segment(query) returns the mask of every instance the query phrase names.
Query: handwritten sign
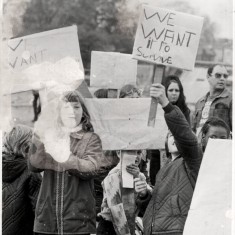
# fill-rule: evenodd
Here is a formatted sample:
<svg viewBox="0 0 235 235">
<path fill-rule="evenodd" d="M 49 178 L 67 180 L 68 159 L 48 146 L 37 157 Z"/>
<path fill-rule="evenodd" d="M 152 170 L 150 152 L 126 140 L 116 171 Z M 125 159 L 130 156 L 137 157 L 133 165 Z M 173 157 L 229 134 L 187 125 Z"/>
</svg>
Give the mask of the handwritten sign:
<svg viewBox="0 0 235 235">
<path fill-rule="evenodd" d="M 34 64 L 38 64 L 46 61 L 55 62 L 65 57 L 71 57 L 75 59 L 79 62 L 80 68 L 83 70 L 82 60 L 81 59 L 80 50 L 77 33 L 77 26 L 71 26 L 67 27 L 53 30 L 30 35 L 18 38 L 13 39 L 8 41 L 8 59 L 10 68 L 14 70 L 22 70 Z"/>
<path fill-rule="evenodd" d="M 91 87 L 96 87 L 114 89 L 119 89 L 127 84 L 131 84 L 136 85 L 137 65 L 137 60 L 132 59 L 132 55 L 119 53 L 108 52 L 92 51 L 91 60 L 91 70 L 90 83 Z"/>
<path fill-rule="evenodd" d="M 192 70 L 194 66 L 203 22 L 203 18 L 196 16 L 160 8 L 153 8 L 146 5 L 143 5 L 136 35 L 133 51 L 133 58 L 153 63 L 176 67 L 188 70 Z"/>
<path fill-rule="evenodd" d="M 164 148 L 167 131 L 167 127 L 165 122 L 163 110 L 160 108 L 156 116 L 155 127 L 149 127 L 146 125 L 148 118 L 149 108 L 151 100 L 150 98 L 133 98 L 129 99 L 84 99 L 91 117 L 91 121 L 95 131 L 100 137 L 102 141 L 102 146 L 104 150 L 124 150 L 147 149 L 159 149 Z"/>
<path fill-rule="evenodd" d="M 210 139 L 207 146 L 202 162 L 199 173 L 189 212 L 184 230 L 184 235 L 193 235 L 204 234 L 208 235 L 231 234 L 232 214 L 232 140 Z"/>
</svg>

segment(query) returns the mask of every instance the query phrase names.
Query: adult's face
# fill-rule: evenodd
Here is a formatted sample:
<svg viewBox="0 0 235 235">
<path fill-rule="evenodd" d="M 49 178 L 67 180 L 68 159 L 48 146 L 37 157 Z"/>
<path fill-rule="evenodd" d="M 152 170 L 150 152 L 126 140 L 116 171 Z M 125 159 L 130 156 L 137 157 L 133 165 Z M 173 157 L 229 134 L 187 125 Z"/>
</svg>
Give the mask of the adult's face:
<svg viewBox="0 0 235 235">
<path fill-rule="evenodd" d="M 205 148 L 208 142 L 209 138 L 216 139 L 228 139 L 228 135 L 227 131 L 224 127 L 218 126 L 210 126 L 208 131 L 204 138 L 205 138 L 204 141 L 204 146 Z"/>
<path fill-rule="evenodd" d="M 211 74 L 212 75 L 208 75 L 208 80 L 210 87 L 213 91 L 221 91 L 225 89 L 227 77 L 228 77 L 228 73 L 225 67 L 220 65 L 216 65 L 218 66 L 215 66 Z"/>
<path fill-rule="evenodd" d="M 167 95 L 169 102 L 173 103 L 173 104 L 177 102 L 179 98 L 180 92 L 180 90 L 178 84 L 176 82 L 172 82 L 168 87 L 167 91 Z"/>
<path fill-rule="evenodd" d="M 61 108 L 60 113 L 62 122 L 64 125 L 65 126 L 69 128 L 74 128 L 80 124 L 82 117 L 83 111 L 80 103 L 78 102 L 63 102 Z"/>
</svg>

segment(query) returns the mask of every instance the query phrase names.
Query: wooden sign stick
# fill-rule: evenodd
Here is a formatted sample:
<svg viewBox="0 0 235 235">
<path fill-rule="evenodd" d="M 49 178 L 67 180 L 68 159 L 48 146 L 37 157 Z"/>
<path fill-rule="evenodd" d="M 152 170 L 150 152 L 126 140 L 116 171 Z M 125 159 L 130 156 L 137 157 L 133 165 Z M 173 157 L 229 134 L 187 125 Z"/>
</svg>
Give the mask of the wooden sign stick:
<svg viewBox="0 0 235 235">
<path fill-rule="evenodd" d="M 134 186 L 134 182 L 132 178 L 131 183 L 129 178 L 128 186 L 131 186 L 128 188 L 124 187 L 124 181 L 127 180 L 123 174 L 123 167 L 122 167 L 124 159 L 130 157 L 130 153 L 132 156 L 131 157 L 135 158 L 133 157 L 137 156 L 137 151 L 133 150 L 125 150 L 121 151 L 121 157 L 120 157 L 122 173 L 122 185 L 121 190 L 122 200 L 129 227 L 131 235 L 135 235 L 135 208 L 136 210 L 135 203 Z"/>
<path fill-rule="evenodd" d="M 163 65 L 154 65 L 153 72 L 152 80 L 152 84 L 155 83 L 161 83 L 164 76 L 165 66 Z M 154 127 L 155 126 L 155 122 L 157 110 L 157 105 L 158 103 L 156 99 L 152 98 L 151 101 L 149 116 L 148 121 L 148 126 Z"/>
</svg>

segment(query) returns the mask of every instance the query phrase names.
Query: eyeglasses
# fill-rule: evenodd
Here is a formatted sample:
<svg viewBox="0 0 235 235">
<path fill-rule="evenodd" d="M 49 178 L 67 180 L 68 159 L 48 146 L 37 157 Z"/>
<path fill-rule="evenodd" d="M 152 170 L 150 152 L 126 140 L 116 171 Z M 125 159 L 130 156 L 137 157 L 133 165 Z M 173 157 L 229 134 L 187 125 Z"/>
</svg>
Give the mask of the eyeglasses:
<svg viewBox="0 0 235 235">
<path fill-rule="evenodd" d="M 219 79 L 223 76 L 226 80 L 228 78 L 228 74 L 224 74 L 216 73 L 214 74 L 215 78 Z M 211 75 L 213 75 L 212 73 Z"/>
</svg>

